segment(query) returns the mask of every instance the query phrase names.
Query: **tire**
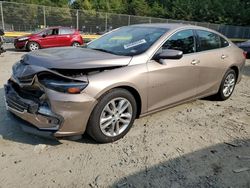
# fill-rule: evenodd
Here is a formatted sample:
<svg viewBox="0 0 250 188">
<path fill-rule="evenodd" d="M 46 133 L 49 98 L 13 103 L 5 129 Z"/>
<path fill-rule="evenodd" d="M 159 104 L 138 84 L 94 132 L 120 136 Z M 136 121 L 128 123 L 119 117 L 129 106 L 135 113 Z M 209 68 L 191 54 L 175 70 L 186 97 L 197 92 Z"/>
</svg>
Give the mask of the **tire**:
<svg viewBox="0 0 250 188">
<path fill-rule="evenodd" d="M 106 143 L 113 142 L 125 136 L 132 126 L 136 117 L 137 109 L 136 101 L 132 94 L 128 91 L 124 89 L 113 89 L 108 92 L 100 97 L 99 101 L 92 112 L 88 124 L 87 129 L 87 133 L 95 140 L 100 143 Z M 118 108 L 120 104 L 121 108 Z M 115 106 L 117 108 L 112 108 Z M 126 105 L 128 107 L 125 109 Z M 119 129 L 116 128 L 119 127 Z"/>
<path fill-rule="evenodd" d="M 40 49 L 40 45 L 36 42 L 28 42 L 27 46 L 27 50 L 30 51 L 34 51 Z"/>
<path fill-rule="evenodd" d="M 74 47 L 79 47 L 80 45 L 80 43 L 78 42 L 73 42 L 72 45 Z"/>
<path fill-rule="evenodd" d="M 228 99 L 232 94 L 234 90 L 237 80 L 235 71 L 233 69 L 229 69 L 225 74 L 222 80 L 218 93 L 216 94 L 216 98 L 219 100 L 223 101 Z M 227 84 L 228 86 L 225 85 Z"/>
</svg>

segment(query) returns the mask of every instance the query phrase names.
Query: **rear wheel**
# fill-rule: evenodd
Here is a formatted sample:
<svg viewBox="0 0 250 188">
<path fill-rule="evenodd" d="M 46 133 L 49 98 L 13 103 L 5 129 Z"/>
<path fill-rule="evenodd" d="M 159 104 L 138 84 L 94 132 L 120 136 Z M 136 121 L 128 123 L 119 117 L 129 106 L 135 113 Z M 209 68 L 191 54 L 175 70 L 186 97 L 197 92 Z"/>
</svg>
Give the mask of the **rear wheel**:
<svg viewBox="0 0 250 188">
<path fill-rule="evenodd" d="M 229 98 L 232 94 L 234 90 L 236 83 L 237 79 L 236 78 L 236 74 L 234 70 L 233 69 L 229 69 L 224 76 L 221 83 L 220 88 L 216 96 L 219 100 L 225 100 Z"/>
<path fill-rule="evenodd" d="M 74 47 L 79 47 L 80 45 L 81 44 L 77 42 L 73 42 L 72 45 Z"/>
<path fill-rule="evenodd" d="M 27 45 L 27 49 L 30 51 L 34 51 L 40 49 L 40 45 L 36 42 L 29 42 Z"/>
<path fill-rule="evenodd" d="M 99 101 L 92 113 L 89 120 L 87 130 L 88 134 L 94 139 L 98 142 L 102 143 L 106 143 L 115 141 L 123 137 L 129 130 L 133 124 L 136 116 L 137 109 L 136 102 L 132 94 L 128 91 L 124 89 L 114 89 L 102 96 Z"/>
</svg>

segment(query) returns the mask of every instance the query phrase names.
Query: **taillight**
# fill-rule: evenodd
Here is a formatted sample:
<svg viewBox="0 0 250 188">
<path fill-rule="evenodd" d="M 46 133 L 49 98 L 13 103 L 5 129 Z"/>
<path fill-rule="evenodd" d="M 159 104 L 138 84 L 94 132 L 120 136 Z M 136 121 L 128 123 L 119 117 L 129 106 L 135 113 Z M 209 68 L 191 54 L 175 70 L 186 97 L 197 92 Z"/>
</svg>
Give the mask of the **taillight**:
<svg viewBox="0 0 250 188">
<path fill-rule="evenodd" d="M 243 55 L 246 60 L 247 57 L 247 52 L 245 51 L 243 51 Z"/>
</svg>

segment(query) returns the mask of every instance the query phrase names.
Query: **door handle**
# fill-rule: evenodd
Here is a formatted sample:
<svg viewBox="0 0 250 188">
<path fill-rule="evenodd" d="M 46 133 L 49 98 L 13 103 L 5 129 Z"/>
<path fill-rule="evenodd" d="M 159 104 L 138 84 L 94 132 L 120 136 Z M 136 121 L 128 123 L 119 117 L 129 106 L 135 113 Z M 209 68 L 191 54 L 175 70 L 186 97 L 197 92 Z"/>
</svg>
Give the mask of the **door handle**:
<svg viewBox="0 0 250 188">
<path fill-rule="evenodd" d="M 200 60 L 194 60 L 190 63 L 193 65 L 199 64 L 200 62 Z"/>
<path fill-rule="evenodd" d="M 223 54 L 221 57 L 221 59 L 224 59 L 228 57 L 228 56 Z"/>
</svg>

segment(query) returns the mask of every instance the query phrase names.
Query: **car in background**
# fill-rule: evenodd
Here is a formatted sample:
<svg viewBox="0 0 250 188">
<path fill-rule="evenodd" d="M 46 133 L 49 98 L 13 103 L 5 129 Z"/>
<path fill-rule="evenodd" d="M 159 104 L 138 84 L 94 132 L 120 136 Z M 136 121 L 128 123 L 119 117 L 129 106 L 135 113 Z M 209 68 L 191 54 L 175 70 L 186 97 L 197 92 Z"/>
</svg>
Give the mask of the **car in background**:
<svg viewBox="0 0 250 188">
<path fill-rule="evenodd" d="M 240 43 L 237 43 L 237 46 L 246 52 L 246 58 L 250 58 L 250 40 Z"/>
<path fill-rule="evenodd" d="M 32 51 L 37 50 L 41 48 L 60 47 L 65 46 L 74 46 L 76 47 L 82 45 L 84 43 L 79 31 L 78 30 L 67 27 L 51 27 L 46 29 L 45 29 L 36 33 L 32 33 L 32 34 L 15 38 L 14 43 L 15 48 L 18 49 L 22 49 L 24 48 L 28 50 L 28 51 Z"/>
</svg>

